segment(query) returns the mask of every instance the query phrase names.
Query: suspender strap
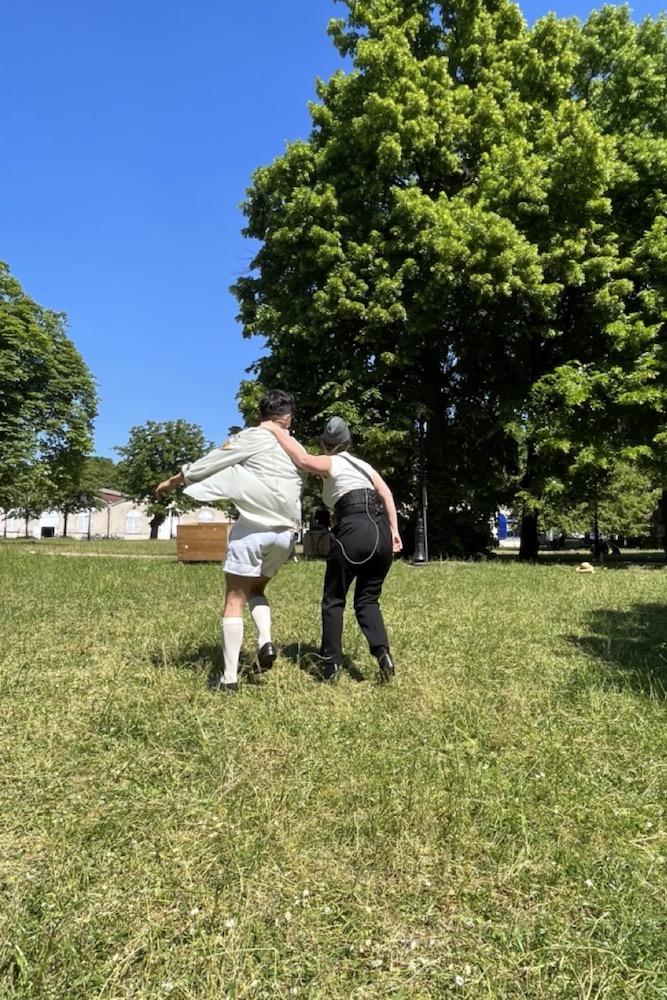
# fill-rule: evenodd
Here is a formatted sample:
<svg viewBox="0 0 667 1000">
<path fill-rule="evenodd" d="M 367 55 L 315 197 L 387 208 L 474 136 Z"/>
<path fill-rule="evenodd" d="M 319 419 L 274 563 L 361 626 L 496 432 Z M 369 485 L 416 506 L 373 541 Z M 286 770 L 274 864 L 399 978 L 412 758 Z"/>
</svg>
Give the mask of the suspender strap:
<svg viewBox="0 0 667 1000">
<path fill-rule="evenodd" d="M 359 465 L 348 456 L 346 455 L 342 454 L 338 456 L 345 460 L 351 465 L 367 479 L 375 489 L 373 482 L 372 476 L 362 467 Z"/>
</svg>

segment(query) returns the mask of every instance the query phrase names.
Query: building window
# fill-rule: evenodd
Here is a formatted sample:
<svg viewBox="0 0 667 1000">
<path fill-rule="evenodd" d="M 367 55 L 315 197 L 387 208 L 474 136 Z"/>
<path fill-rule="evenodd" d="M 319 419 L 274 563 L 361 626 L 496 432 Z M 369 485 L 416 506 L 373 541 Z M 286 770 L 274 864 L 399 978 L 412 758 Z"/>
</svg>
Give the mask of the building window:
<svg viewBox="0 0 667 1000">
<path fill-rule="evenodd" d="M 136 535 L 142 533 L 142 520 L 141 515 L 138 511 L 133 511 L 128 513 L 125 520 L 125 533 L 129 535 Z"/>
</svg>

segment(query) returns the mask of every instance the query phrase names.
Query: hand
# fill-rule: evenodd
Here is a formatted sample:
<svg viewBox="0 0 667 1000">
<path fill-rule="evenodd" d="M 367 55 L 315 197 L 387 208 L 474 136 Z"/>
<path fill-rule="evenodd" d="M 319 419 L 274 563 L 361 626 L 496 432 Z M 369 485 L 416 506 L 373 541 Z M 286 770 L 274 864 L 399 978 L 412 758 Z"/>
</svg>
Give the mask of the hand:
<svg viewBox="0 0 667 1000">
<path fill-rule="evenodd" d="M 397 554 L 401 552 L 403 548 L 402 541 L 398 532 L 392 532 L 392 548 L 393 554 Z"/>
<path fill-rule="evenodd" d="M 158 498 L 168 495 L 179 485 L 182 480 L 181 473 L 158 484 L 155 491 Z"/>
<path fill-rule="evenodd" d="M 167 495 L 171 493 L 174 488 L 172 484 L 171 479 L 167 479 L 159 484 L 158 485 L 155 490 L 156 496 L 160 498 Z"/>
</svg>

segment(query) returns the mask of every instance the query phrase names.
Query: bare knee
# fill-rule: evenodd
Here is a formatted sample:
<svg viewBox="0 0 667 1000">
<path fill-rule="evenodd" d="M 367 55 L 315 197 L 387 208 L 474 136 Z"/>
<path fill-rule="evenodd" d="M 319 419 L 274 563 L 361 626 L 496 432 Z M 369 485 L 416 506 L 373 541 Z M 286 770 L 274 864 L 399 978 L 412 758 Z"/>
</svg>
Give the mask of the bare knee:
<svg viewBox="0 0 667 1000">
<path fill-rule="evenodd" d="M 243 577 L 230 574 L 226 574 L 226 593 L 223 617 L 242 617 L 244 609 L 248 599 L 263 595 L 265 588 L 270 579 L 266 577 Z"/>
<path fill-rule="evenodd" d="M 242 590 L 232 589 L 228 589 L 225 597 L 224 612 L 224 617 L 241 617 L 247 600 L 247 596 Z"/>
<path fill-rule="evenodd" d="M 230 574 L 226 574 L 226 589 L 224 609 L 223 613 L 224 617 L 241 617 L 248 598 L 251 579 L 237 576 Z"/>
</svg>

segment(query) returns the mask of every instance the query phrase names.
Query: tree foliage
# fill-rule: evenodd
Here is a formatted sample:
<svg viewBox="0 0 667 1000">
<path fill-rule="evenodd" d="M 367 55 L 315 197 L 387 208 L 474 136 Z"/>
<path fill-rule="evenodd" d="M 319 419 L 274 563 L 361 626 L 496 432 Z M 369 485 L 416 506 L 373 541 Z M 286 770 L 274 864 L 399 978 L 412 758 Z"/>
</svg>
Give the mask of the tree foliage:
<svg viewBox="0 0 667 1000">
<path fill-rule="evenodd" d="M 608 227 L 616 248 L 613 290 L 616 298 L 602 331 L 607 342 L 599 358 L 591 362 L 578 354 L 542 379 L 534 388 L 533 396 L 541 422 L 544 454 L 548 456 L 547 468 L 562 465 L 557 480 L 562 495 L 577 494 L 584 474 L 589 482 L 588 506 L 607 491 L 614 491 L 619 469 L 626 469 L 622 480 L 638 482 L 648 473 L 645 496 L 651 496 L 651 485 L 667 485 L 663 447 L 666 374 L 664 363 L 665 321 L 664 279 L 667 244 L 663 243 L 667 197 L 667 20 L 664 16 L 635 25 L 627 7 L 606 7 L 591 15 L 579 34 L 574 96 L 584 101 L 596 126 L 614 145 L 607 191 L 610 209 Z M 633 491 L 627 490 L 629 519 Z M 545 482 L 545 491 L 548 495 L 552 484 Z"/>
<path fill-rule="evenodd" d="M 12 503 L 5 508 L 5 517 L 9 515 L 22 518 L 25 522 L 25 533 L 27 538 L 29 521 L 40 517 L 43 511 L 51 507 L 53 499 L 53 484 L 50 474 L 50 470 L 46 463 L 37 461 L 35 462 L 17 462 L 12 471 L 11 494 Z"/>
<path fill-rule="evenodd" d="M 181 420 L 160 422 L 148 421 L 144 425 L 132 427 L 127 445 L 116 448 L 122 459 L 118 469 L 123 490 L 138 503 L 146 503 L 151 520 L 151 538 L 156 538 L 160 524 L 164 521 L 169 507 L 181 512 L 196 506 L 190 498 L 180 493 L 170 497 L 156 498 L 155 491 L 157 484 L 171 475 L 184 464 L 195 460 L 212 447 L 205 439 L 202 429 L 198 425 Z"/>
<path fill-rule="evenodd" d="M 51 489 L 50 504 L 63 514 L 63 535 L 67 536 L 68 519 L 70 514 L 102 507 L 103 503 L 99 496 L 100 491 L 105 488 L 112 489 L 120 489 L 122 478 L 119 468 L 110 458 L 99 456 L 86 456 L 81 463 L 73 463 L 61 470 L 61 474 Z"/>
<path fill-rule="evenodd" d="M 549 484 L 543 500 L 544 524 L 568 534 L 592 532 L 597 522 L 601 536 L 646 537 L 653 531 L 651 523 L 658 503 L 658 490 L 654 487 L 650 476 L 637 465 L 618 459 L 611 459 L 604 475 L 593 480 L 586 478 L 584 482 L 575 477 L 568 485 L 567 493 L 562 491 L 560 482 Z"/>
<path fill-rule="evenodd" d="M 56 488 L 59 478 L 71 475 L 90 449 L 97 399 L 93 378 L 83 360 L 65 331 L 65 316 L 39 306 L 24 292 L 5 264 L 0 263 L 0 506 L 8 510 L 20 503 L 27 472 L 33 465 L 40 468 L 39 478 L 47 483 L 46 494 Z"/>
<path fill-rule="evenodd" d="M 425 415 L 432 552 L 472 552 L 485 544 L 489 517 L 499 504 L 519 497 L 536 547 L 537 521 L 549 483 L 568 481 L 573 463 L 586 461 L 602 471 L 610 453 L 642 444 L 627 432 L 647 407 L 657 412 L 656 306 L 642 300 L 636 270 L 658 266 L 647 241 L 664 209 L 663 154 L 651 141 L 664 124 L 664 20 L 634 25 L 625 9 L 595 13 L 585 25 L 549 15 L 529 28 L 515 5 L 506 1 L 348 0 L 348 15 L 330 24 L 331 36 L 353 68 L 318 84 L 311 136 L 255 172 L 245 207 L 247 235 L 260 242 L 250 273 L 234 285 L 245 334 L 264 336 L 268 349 L 239 393 L 243 405 L 262 385 L 281 384 L 297 393 L 306 437 L 332 409 L 348 419 L 363 451 L 385 471 L 403 505 L 415 503 L 416 419 Z"/>
</svg>

